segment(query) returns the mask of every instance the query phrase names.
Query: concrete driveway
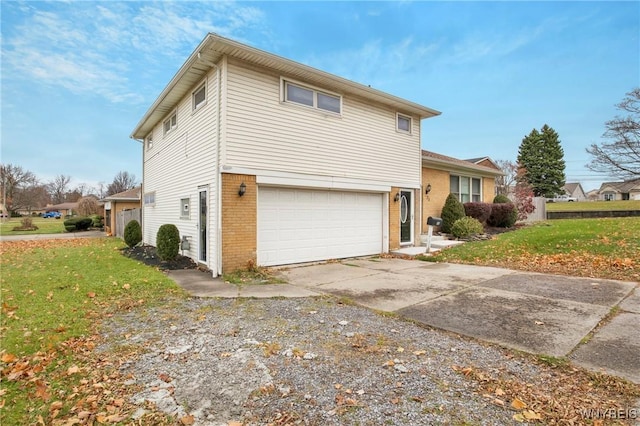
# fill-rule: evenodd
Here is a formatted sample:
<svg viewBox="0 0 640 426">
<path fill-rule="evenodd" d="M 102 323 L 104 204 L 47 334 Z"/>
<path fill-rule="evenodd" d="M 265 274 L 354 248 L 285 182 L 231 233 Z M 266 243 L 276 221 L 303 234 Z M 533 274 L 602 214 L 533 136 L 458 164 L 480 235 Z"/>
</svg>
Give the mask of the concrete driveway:
<svg viewBox="0 0 640 426">
<path fill-rule="evenodd" d="M 357 303 L 377 310 L 396 313 L 401 316 L 424 324 L 530 353 L 567 357 L 577 364 L 593 370 L 606 372 L 640 383 L 640 292 L 637 283 L 587 278 L 579 278 L 523 272 L 497 268 L 392 259 L 359 259 L 340 262 L 292 268 L 284 272 L 290 285 L 316 292 L 348 297 Z M 614 314 L 591 334 L 601 321 L 610 314 Z"/>
</svg>

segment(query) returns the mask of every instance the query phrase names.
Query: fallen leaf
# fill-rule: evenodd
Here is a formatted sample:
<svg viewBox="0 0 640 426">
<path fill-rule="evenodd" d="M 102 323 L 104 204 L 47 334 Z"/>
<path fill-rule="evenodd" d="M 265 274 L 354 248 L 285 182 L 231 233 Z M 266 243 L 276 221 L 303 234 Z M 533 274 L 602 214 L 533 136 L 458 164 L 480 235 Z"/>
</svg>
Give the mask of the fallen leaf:
<svg viewBox="0 0 640 426">
<path fill-rule="evenodd" d="M 17 359 L 18 358 L 14 355 L 9 353 L 5 353 L 1 356 L 0 360 L 5 363 L 12 363 L 16 361 Z"/>
<path fill-rule="evenodd" d="M 524 417 L 521 413 L 516 413 L 518 414 L 514 414 L 513 417 L 514 420 L 521 423 L 525 422 L 525 418 Z"/>
<path fill-rule="evenodd" d="M 185 415 L 187 416 L 183 416 L 180 420 L 181 424 L 186 425 L 193 425 L 195 422 L 195 417 L 192 415 Z"/>
<path fill-rule="evenodd" d="M 427 353 L 426 352 L 425 350 L 417 350 L 419 351 L 414 351 L 413 354 L 417 356 L 423 355 Z"/>
<path fill-rule="evenodd" d="M 402 347 L 398 347 L 397 350 L 397 352 L 402 353 L 406 350 Z"/>
<path fill-rule="evenodd" d="M 494 392 L 496 396 L 501 396 L 505 395 L 505 392 L 500 388 L 496 388 L 495 392 Z"/>
<path fill-rule="evenodd" d="M 540 321 L 537 321 L 536 319 L 535 324 L 538 325 L 544 325 L 544 322 Z"/>
<path fill-rule="evenodd" d="M 522 414 L 526 420 L 540 420 L 542 419 L 541 415 L 532 410 L 524 410 L 522 413 Z"/>
<path fill-rule="evenodd" d="M 70 375 L 75 374 L 79 372 L 79 367 L 76 365 L 72 365 L 74 366 L 69 367 L 67 371 L 67 375 Z"/>
<path fill-rule="evenodd" d="M 519 410 L 521 410 L 527 407 L 526 403 L 525 403 L 521 400 L 519 398 L 515 398 L 512 402 L 511 405 L 514 409 Z"/>
<path fill-rule="evenodd" d="M 89 292 L 88 294 L 87 292 L 87 297 L 91 298 L 95 298 L 96 297 L 96 293 L 94 292 Z"/>
</svg>

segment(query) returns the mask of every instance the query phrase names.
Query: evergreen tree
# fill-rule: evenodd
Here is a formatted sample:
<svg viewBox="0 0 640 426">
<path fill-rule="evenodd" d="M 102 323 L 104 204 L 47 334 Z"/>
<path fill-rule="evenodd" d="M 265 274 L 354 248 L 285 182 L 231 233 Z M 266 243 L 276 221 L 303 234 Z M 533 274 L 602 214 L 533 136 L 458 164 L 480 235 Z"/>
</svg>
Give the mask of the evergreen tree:
<svg viewBox="0 0 640 426">
<path fill-rule="evenodd" d="M 518 159 L 518 166 L 522 171 L 520 179 L 529 184 L 536 196 L 552 197 L 556 194 L 564 193 L 563 187 L 565 183 L 565 168 L 564 153 L 558 135 L 554 129 L 545 124 L 540 131 L 533 129 L 530 134 L 524 137 L 519 148 Z"/>
</svg>

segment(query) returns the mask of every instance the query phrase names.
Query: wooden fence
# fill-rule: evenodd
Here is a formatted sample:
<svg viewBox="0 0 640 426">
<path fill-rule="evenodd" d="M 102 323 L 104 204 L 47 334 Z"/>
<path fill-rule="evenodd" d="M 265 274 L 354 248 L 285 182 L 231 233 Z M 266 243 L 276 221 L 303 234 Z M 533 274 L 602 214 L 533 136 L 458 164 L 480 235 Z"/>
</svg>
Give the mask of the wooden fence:
<svg viewBox="0 0 640 426">
<path fill-rule="evenodd" d="M 124 238 L 124 230 L 127 224 L 132 220 L 136 220 L 141 224 L 141 209 L 130 209 L 121 211 L 116 214 L 116 227 L 114 235 L 120 238 Z"/>
</svg>

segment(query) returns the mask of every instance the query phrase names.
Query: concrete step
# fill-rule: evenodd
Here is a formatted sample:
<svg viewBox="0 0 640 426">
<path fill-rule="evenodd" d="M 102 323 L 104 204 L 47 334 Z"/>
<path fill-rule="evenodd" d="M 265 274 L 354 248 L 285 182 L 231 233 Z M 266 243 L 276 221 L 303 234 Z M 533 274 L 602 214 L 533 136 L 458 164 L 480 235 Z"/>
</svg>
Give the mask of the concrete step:
<svg viewBox="0 0 640 426">
<path fill-rule="evenodd" d="M 463 244 L 464 244 L 464 241 L 450 240 L 435 240 L 437 241 L 432 240 L 431 243 L 431 248 L 434 249 L 440 249 L 458 245 Z M 422 245 L 426 247 L 426 242 L 425 241 Z"/>
<path fill-rule="evenodd" d="M 433 235 L 431 238 L 432 242 L 435 241 L 439 241 L 446 240 L 446 237 L 439 235 Z M 422 243 L 426 243 L 428 238 L 428 235 L 426 234 L 421 234 L 420 239 Z"/>
</svg>

